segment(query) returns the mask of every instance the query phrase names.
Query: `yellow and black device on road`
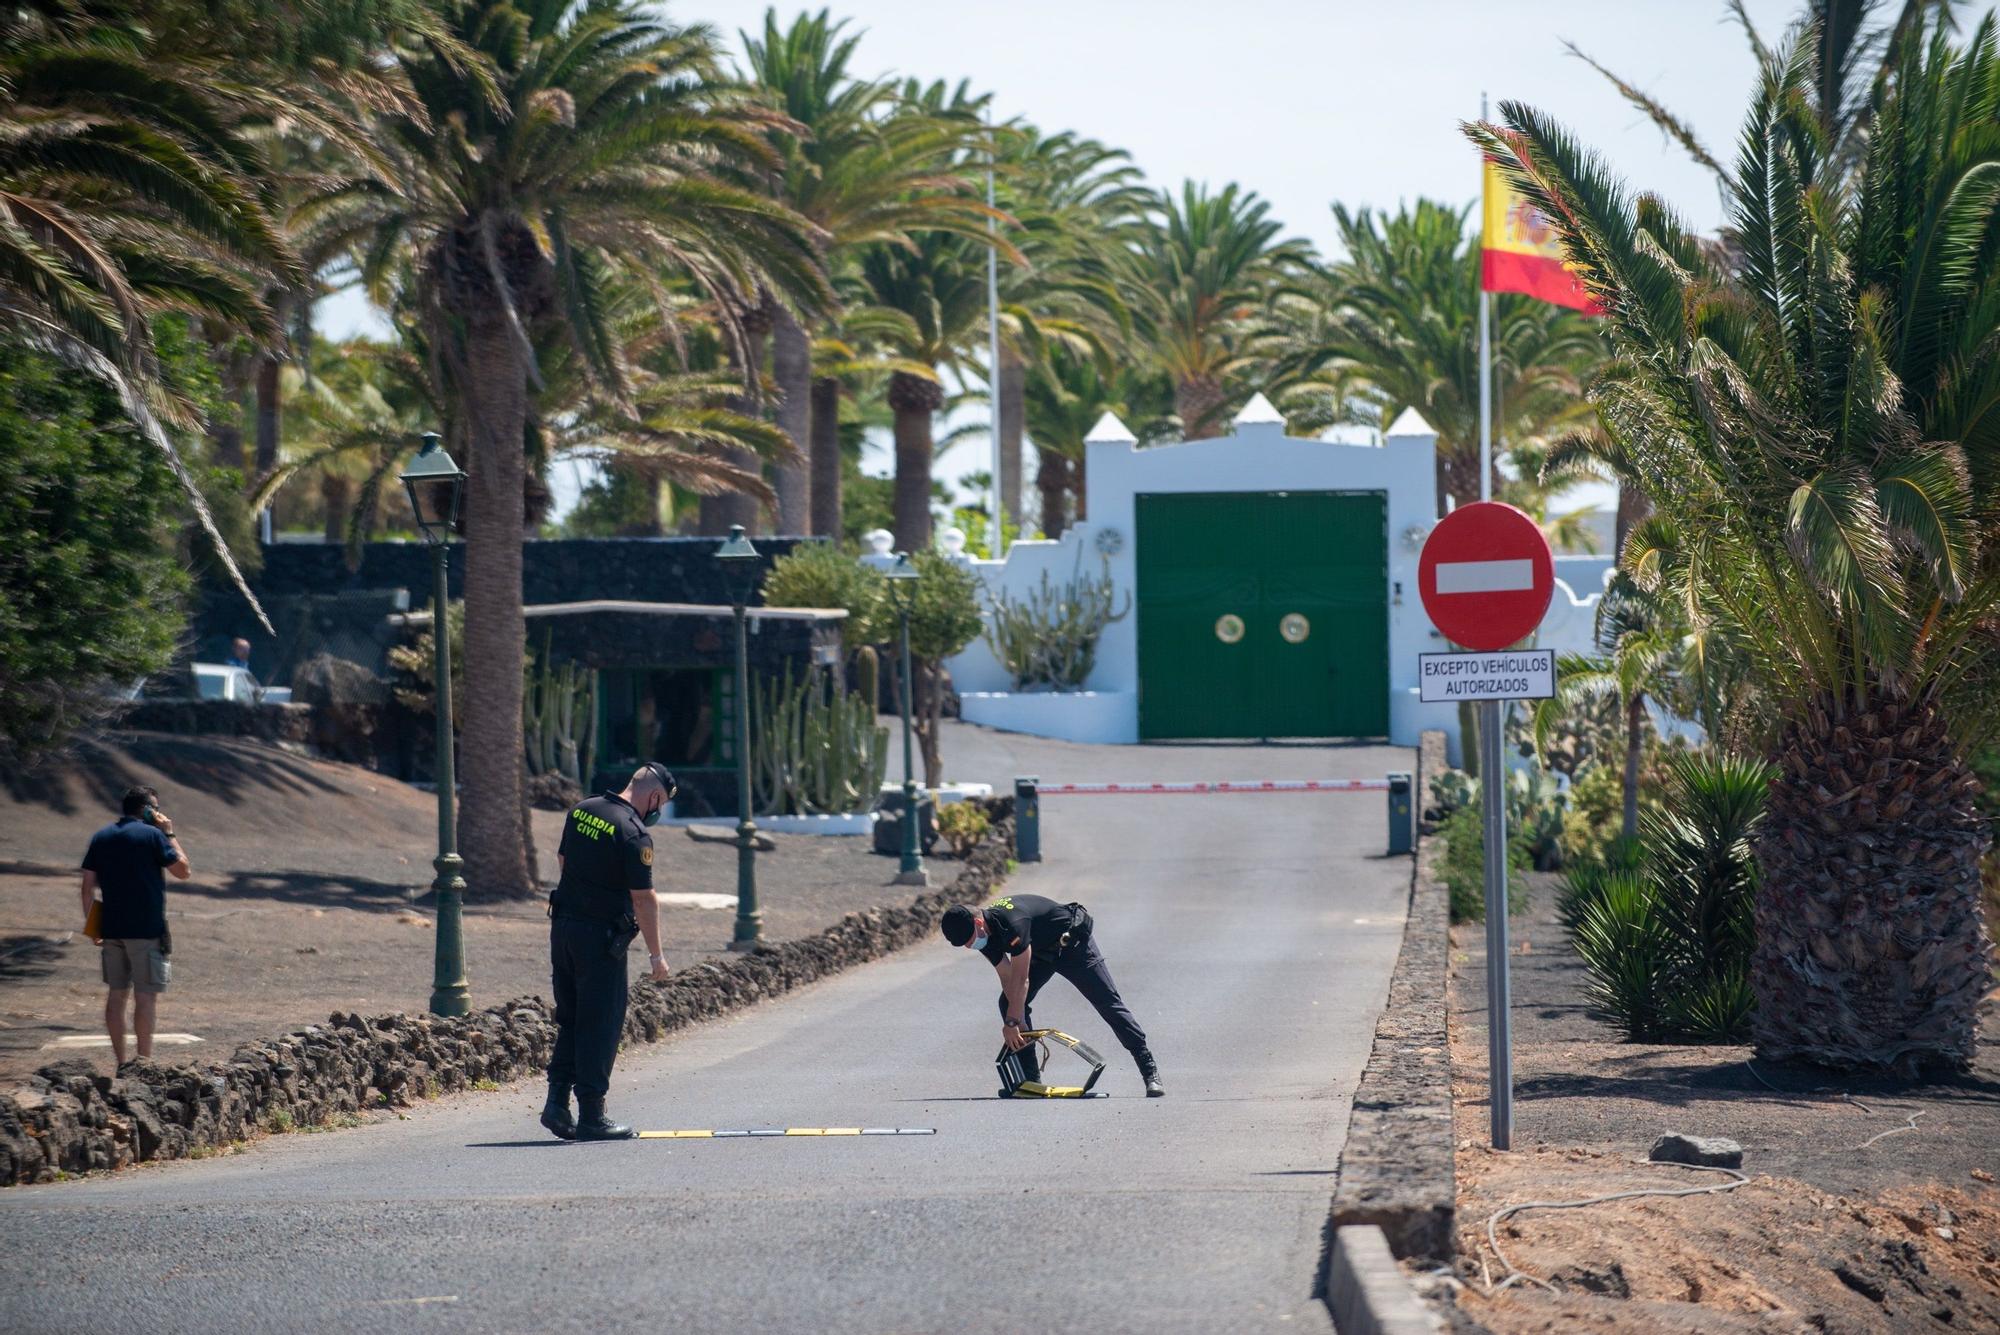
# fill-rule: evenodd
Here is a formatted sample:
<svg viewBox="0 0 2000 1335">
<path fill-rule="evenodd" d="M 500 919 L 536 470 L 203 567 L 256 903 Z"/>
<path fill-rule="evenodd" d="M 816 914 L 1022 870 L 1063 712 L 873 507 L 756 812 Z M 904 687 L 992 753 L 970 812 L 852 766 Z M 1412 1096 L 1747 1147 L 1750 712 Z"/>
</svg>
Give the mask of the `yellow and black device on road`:
<svg viewBox="0 0 2000 1335">
<path fill-rule="evenodd" d="M 1022 1032 L 1029 1044 L 1015 1053 L 1002 1049 L 995 1063 L 1002 1083 L 998 1096 L 1004 1098 L 1072 1098 L 1103 1097 L 1090 1092 L 1105 1069 L 1105 1063 L 1096 1051 L 1079 1039 L 1055 1029 L 1036 1029 Z M 1058 1086 L 1045 1083 L 1041 1078 L 1049 1053 L 1050 1043 L 1066 1047 L 1091 1066 L 1090 1074 L 1081 1086 Z"/>
</svg>

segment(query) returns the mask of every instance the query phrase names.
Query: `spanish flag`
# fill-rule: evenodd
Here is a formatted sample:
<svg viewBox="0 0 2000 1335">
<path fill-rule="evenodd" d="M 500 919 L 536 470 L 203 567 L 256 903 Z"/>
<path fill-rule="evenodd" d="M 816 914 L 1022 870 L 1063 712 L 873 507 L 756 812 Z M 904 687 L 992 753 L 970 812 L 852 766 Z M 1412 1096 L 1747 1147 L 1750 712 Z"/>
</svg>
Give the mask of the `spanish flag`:
<svg viewBox="0 0 2000 1335">
<path fill-rule="evenodd" d="M 1484 291 L 1522 293 L 1544 301 L 1594 314 L 1602 313 L 1602 307 L 1592 299 L 1566 263 L 1555 226 L 1532 202 L 1509 186 L 1496 161 L 1483 159 L 1482 262 L 1482 287 Z"/>
</svg>

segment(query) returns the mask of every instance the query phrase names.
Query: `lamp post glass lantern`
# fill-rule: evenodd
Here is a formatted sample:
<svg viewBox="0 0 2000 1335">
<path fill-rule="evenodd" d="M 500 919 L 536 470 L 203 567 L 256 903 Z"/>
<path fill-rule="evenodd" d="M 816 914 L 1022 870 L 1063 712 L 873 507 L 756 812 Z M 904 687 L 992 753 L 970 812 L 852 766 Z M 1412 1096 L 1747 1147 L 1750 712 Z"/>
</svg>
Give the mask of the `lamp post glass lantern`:
<svg viewBox="0 0 2000 1335">
<path fill-rule="evenodd" d="M 752 950 L 761 945 L 761 915 L 757 903 L 754 842 L 756 831 L 751 809 L 751 770 L 747 668 L 747 608 L 760 568 L 759 555 L 740 525 L 732 527 L 729 538 L 717 549 L 716 557 L 722 568 L 734 618 L 735 641 L 734 658 L 739 821 L 736 828 L 738 852 L 738 904 L 730 950 Z"/>
<path fill-rule="evenodd" d="M 425 433 L 421 450 L 401 477 L 419 528 L 432 556 L 435 719 L 437 738 L 438 849 L 433 886 L 437 903 L 433 987 L 429 1010 L 443 1016 L 463 1016 L 469 1011 L 469 990 L 465 975 L 462 930 L 462 904 L 465 887 L 455 833 L 455 786 L 448 585 L 448 550 L 459 513 L 466 477 L 443 448 L 439 434 Z"/>
<path fill-rule="evenodd" d="M 906 552 L 898 554 L 895 565 L 885 573 L 891 598 L 898 613 L 900 641 L 900 701 L 902 720 L 904 770 L 901 855 L 896 884 L 928 885 L 928 878 L 921 859 L 917 789 L 913 771 L 912 734 L 912 662 L 910 638 L 910 621 L 920 574 Z"/>
</svg>

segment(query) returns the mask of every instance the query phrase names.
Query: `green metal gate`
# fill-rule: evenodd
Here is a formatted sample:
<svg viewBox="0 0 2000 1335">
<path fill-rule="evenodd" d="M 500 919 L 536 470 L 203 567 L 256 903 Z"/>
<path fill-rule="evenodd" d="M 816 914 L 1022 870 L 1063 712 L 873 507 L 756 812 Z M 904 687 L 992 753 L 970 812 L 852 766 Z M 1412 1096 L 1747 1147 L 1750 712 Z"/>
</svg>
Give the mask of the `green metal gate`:
<svg viewBox="0 0 2000 1335">
<path fill-rule="evenodd" d="M 1281 492 L 1152 494 L 1135 498 L 1141 738 L 1383 737 L 1388 730 L 1386 497 L 1380 493 Z"/>
</svg>

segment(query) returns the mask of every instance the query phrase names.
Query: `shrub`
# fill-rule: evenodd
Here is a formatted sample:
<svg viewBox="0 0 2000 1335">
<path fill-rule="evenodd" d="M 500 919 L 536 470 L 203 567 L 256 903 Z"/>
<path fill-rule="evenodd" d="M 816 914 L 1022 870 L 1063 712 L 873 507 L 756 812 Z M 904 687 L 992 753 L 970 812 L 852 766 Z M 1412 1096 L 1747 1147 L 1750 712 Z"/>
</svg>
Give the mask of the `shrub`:
<svg viewBox="0 0 2000 1335">
<path fill-rule="evenodd" d="M 1448 769 L 1431 778 L 1429 785 L 1430 811 L 1426 814 L 1440 823 L 1446 821 L 1453 813 L 1472 804 L 1477 792 L 1477 782 L 1464 770 Z"/>
<path fill-rule="evenodd" d="M 1611 764 L 1597 763 L 1585 767 L 1575 776 L 1568 791 L 1561 838 L 1565 860 L 1571 862 L 1588 861 L 1598 857 L 1611 841 L 1619 837 L 1622 818 L 1622 778 L 1618 769 Z"/>
<path fill-rule="evenodd" d="M 1556 779 L 1538 768 L 1513 770 L 1509 775 L 1506 799 L 1509 840 L 1524 851 L 1532 866 L 1539 871 L 1559 870 L 1565 862 L 1561 836 L 1566 801 Z"/>
<path fill-rule="evenodd" d="M 774 607 L 844 608 L 849 614 L 842 626 L 843 647 L 850 649 L 894 636 L 893 617 L 877 617 L 885 602 L 883 574 L 830 542 L 802 543 L 774 561 L 763 585 L 764 604 Z"/>
<path fill-rule="evenodd" d="M 1638 839 L 1614 836 L 1600 853 L 1588 853 L 1571 862 L 1557 896 L 1556 909 L 1559 921 L 1572 936 L 1577 929 L 1586 906 L 1601 899 L 1606 879 L 1614 873 L 1637 873 L 1643 866 L 1643 846 Z"/>
<path fill-rule="evenodd" d="M 948 841 L 957 857 L 967 857 L 983 841 L 990 828 L 989 818 L 983 808 L 971 801 L 959 801 L 939 806 L 936 818 L 938 832 Z"/>
<path fill-rule="evenodd" d="M 1630 1041 L 1729 1043 L 1747 1039 L 1752 1003 L 1748 977 L 1753 947 L 1757 869 L 1748 841 L 1763 813 L 1771 769 L 1760 760 L 1689 752 L 1668 760 L 1665 803 L 1642 819 L 1643 857 L 1628 845 L 1616 848 L 1617 863 L 1582 864 L 1571 875 L 1557 907 L 1591 976 L 1589 996 Z"/>
<path fill-rule="evenodd" d="M 1484 894 L 1484 834 L 1482 817 L 1476 805 L 1461 807 L 1444 821 L 1440 834 L 1446 843 L 1442 874 L 1448 891 L 1452 922 L 1482 921 L 1485 915 Z M 1508 894 L 1510 916 L 1524 911 L 1526 895 L 1525 883 L 1516 874 L 1526 870 L 1530 860 L 1523 845 L 1510 840 Z"/>
<path fill-rule="evenodd" d="M 165 458 L 128 422 L 111 390 L 49 357 L 10 341 L 0 344 L 0 762 L 28 762 L 115 711 L 116 694 L 167 666 L 186 623 L 183 601 L 190 582 L 174 549 L 182 499 Z"/>
</svg>

